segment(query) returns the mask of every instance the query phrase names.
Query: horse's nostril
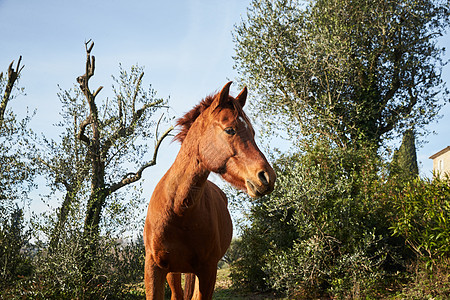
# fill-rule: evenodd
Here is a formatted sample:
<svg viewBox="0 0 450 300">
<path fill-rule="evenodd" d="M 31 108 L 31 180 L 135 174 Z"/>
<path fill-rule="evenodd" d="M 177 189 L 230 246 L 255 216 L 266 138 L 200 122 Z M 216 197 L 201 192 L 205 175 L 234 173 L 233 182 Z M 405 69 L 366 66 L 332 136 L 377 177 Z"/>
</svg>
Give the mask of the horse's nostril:
<svg viewBox="0 0 450 300">
<path fill-rule="evenodd" d="M 265 171 L 261 171 L 258 173 L 258 177 L 262 184 L 265 186 L 269 185 L 269 180 L 268 175 Z"/>
</svg>

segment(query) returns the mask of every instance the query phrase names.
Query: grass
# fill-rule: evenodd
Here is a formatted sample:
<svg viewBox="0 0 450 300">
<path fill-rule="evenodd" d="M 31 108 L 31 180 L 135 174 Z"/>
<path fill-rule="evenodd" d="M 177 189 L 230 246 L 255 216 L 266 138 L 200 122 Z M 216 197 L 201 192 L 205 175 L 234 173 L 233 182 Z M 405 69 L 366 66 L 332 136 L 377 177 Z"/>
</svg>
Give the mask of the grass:
<svg viewBox="0 0 450 300">
<path fill-rule="evenodd" d="M 230 276 L 230 271 L 229 267 L 224 269 L 219 269 L 217 275 L 215 289 L 213 299 L 220 300 L 256 300 L 281 299 L 274 296 L 269 293 L 261 294 L 247 293 L 243 291 L 239 291 L 232 287 Z M 127 299 L 145 299 L 145 293 L 144 282 L 137 284 L 130 285 L 127 293 Z M 170 293 L 171 292 L 167 291 L 165 299 L 170 299 Z"/>
<path fill-rule="evenodd" d="M 232 287 L 232 283 L 230 277 L 229 278 L 230 272 L 230 268 L 225 268 L 223 269 L 219 269 L 217 273 L 216 284 L 213 299 L 222 300 L 228 299 L 231 300 L 256 300 L 277 299 L 281 299 L 283 298 L 278 298 L 273 295 L 269 293 L 261 293 L 257 294 L 253 293 L 248 293 L 244 291 L 240 291 Z"/>
</svg>

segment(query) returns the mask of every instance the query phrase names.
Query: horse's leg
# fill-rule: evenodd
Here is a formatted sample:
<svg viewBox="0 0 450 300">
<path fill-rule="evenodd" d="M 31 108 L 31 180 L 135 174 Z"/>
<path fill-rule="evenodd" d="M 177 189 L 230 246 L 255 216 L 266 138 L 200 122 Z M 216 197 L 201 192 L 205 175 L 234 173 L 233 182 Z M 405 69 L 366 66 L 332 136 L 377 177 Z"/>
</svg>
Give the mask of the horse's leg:
<svg viewBox="0 0 450 300">
<path fill-rule="evenodd" d="M 199 285 L 198 290 L 199 294 L 198 299 L 204 300 L 208 300 L 212 299 L 212 297 L 214 290 L 216 280 L 217 270 L 217 265 L 212 265 L 214 266 L 209 266 L 205 268 L 199 272 L 197 278 L 198 276 Z"/>
<path fill-rule="evenodd" d="M 184 298 L 184 300 L 191 300 L 193 297 L 195 289 L 195 284 L 197 283 L 198 285 L 198 278 L 196 281 L 196 275 L 192 273 L 186 273 L 185 276 Z"/>
<path fill-rule="evenodd" d="M 165 279 L 167 272 L 164 271 L 157 266 L 150 257 L 147 253 L 145 261 L 145 268 L 144 279 L 146 291 L 146 300 L 164 300 L 164 287 Z"/>
<path fill-rule="evenodd" d="M 183 292 L 181 284 L 181 273 L 168 273 L 166 277 L 166 278 L 171 290 L 171 300 L 183 300 Z"/>
</svg>

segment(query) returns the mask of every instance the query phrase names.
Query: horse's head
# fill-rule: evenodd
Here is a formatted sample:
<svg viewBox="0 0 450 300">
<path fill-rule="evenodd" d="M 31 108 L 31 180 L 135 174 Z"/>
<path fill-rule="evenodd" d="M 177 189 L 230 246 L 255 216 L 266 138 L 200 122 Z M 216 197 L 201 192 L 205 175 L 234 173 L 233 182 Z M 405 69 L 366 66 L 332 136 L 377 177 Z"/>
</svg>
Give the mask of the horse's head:
<svg viewBox="0 0 450 300">
<path fill-rule="evenodd" d="M 255 133 L 248 118 L 242 109 L 246 102 L 247 91 L 245 87 L 236 98 L 229 96 L 229 89 L 232 82 L 228 82 L 217 95 L 206 99 L 198 106 L 196 112 L 191 114 L 195 120 L 191 120 L 189 124 L 191 131 L 179 134 L 178 139 L 183 141 L 186 135 L 193 135 L 192 137 L 198 144 L 199 161 L 210 171 L 220 174 L 224 179 L 233 185 L 245 191 L 252 197 L 258 197 L 272 192 L 276 177 L 274 170 L 256 144 L 254 138 Z M 179 120 L 178 124 L 185 126 L 188 113 L 185 117 Z"/>
</svg>

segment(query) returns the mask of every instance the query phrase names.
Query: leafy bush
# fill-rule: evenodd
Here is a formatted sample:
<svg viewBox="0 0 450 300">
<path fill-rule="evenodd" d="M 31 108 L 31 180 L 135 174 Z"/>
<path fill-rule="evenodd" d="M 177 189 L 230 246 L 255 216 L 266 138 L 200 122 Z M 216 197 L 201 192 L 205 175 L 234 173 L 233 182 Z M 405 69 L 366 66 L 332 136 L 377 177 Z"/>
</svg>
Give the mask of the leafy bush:
<svg viewBox="0 0 450 300">
<path fill-rule="evenodd" d="M 449 257 L 450 253 L 450 179 L 442 180 L 436 177 L 432 180 L 416 178 L 418 179 L 406 183 L 404 187 L 398 190 L 392 198 L 397 213 L 393 221 L 393 225 L 392 229 L 395 235 L 403 237 L 408 245 L 418 256 L 427 260 L 427 264 L 431 267 L 435 259 L 445 257 Z"/>
<path fill-rule="evenodd" d="M 220 261 L 219 260 L 218 267 L 219 269 L 226 268 L 227 268 L 231 265 L 238 260 L 239 260 L 242 255 L 241 251 L 240 240 L 239 238 L 235 238 L 233 239 L 232 239 L 231 243 L 226 252 Z"/>
<path fill-rule="evenodd" d="M 45 287 L 47 293 L 51 292 L 53 298 L 95 298 L 122 299 L 126 298 L 127 289 L 127 285 L 138 282 L 143 281 L 144 255 L 144 245 L 139 237 L 137 241 L 125 242 L 111 238 L 103 237 L 99 243 L 99 250 L 95 258 L 96 263 L 93 267 L 95 276 L 90 282 L 83 282 L 83 263 L 85 260 L 79 258 L 83 251 L 82 251 L 80 239 L 76 237 L 69 241 L 65 241 L 55 253 L 43 255 L 40 261 L 41 268 L 37 271 L 37 276 Z"/>
<path fill-rule="evenodd" d="M 240 247 L 241 257 L 231 265 L 231 270 L 230 277 L 232 278 L 233 286 L 236 288 L 248 288 L 255 291 L 264 291 L 268 289 L 265 279 L 267 274 L 262 270 L 266 260 L 265 256 L 270 246 L 270 239 L 268 236 L 264 236 L 260 233 L 270 234 L 264 229 L 269 227 L 262 224 L 262 227 L 248 226 L 241 228 L 242 232 Z M 255 217 L 254 222 L 262 221 Z"/>
<path fill-rule="evenodd" d="M 404 269 L 404 260 L 410 255 L 402 246 L 404 242 L 402 237 L 392 237 L 389 220 L 394 213 L 392 205 L 387 201 L 382 172 L 376 167 L 381 165 L 377 157 L 370 150 L 342 151 L 319 145 L 307 150 L 306 154 L 281 157 L 275 165 L 278 177 L 276 190 L 269 196 L 256 200 L 253 204 L 248 219 L 249 223 L 243 230 L 241 243 L 243 256 L 232 268 L 232 277 L 235 283 L 259 290 L 266 289 L 275 289 L 291 296 L 308 298 L 321 296 L 350 297 L 360 297 L 369 296 L 381 286 L 389 284 L 392 277 L 398 271 Z"/>
<path fill-rule="evenodd" d="M 144 249 L 142 238 L 138 237 L 136 241 L 126 242 L 111 238 L 103 237 L 99 243 L 99 250 L 95 258 L 96 263 L 93 267 L 95 276 L 90 282 L 84 282 L 83 274 L 84 260 L 80 256 L 84 253 L 81 240 L 74 229 L 71 234 L 67 233 L 60 242 L 57 248 L 50 252 L 45 244 L 36 245 L 36 253 L 32 262 L 35 267 L 34 272 L 24 276 L 2 292 L 0 296 L 9 299 L 21 299 L 25 298 L 34 299 L 128 299 L 142 298 L 132 288 L 132 284 L 143 282 L 144 254 Z"/>
</svg>

